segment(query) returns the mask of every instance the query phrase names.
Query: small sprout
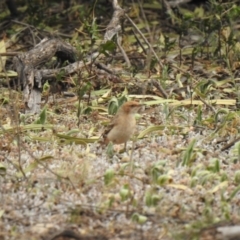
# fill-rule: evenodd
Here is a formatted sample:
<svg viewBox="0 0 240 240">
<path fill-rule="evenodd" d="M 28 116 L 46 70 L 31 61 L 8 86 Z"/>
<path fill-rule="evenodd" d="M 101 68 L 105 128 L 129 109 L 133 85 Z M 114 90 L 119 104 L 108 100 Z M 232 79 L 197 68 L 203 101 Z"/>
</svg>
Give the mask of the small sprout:
<svg viewBox="0 0 240 240">
<path fill-rule="evenodd" d="M 163 104 L 163 112 L 165 116 L 166 121 L 169 116 L 170 111 L 169 108 L 169 104 Z"/>
<path fill-rule="evenodd" d="M 45 95 L 49 94 L 50 89 L 50 85 L 48 81 L 46 81 L 43 86 L 42 94 Z"/>
<path fill-rule="evenodd" d="M 155 206 L 157 205 L 161 198 L 159 195 L 150 193 L 147 193 L 145 197 L 145 200 L 146 204 L 148 207 Z"/>
<path fill-rule="evenodd" d="M 108 169 L 104 175 L 104 184 L 107 185 L 108 185 L 112 182 L 113 182 L 115 175 L 115 173 L 113 169 Z"/>
<path fill-rule="evenodd" d="M 77 92 L 78 100 L 77 113 L 77 117 L 80 118 L 80 114 L 82 114 L 82 111 L 83 107 L 81 102 L 83 98 L 84 95 L 86 94 L 90 94 L 90 92 L 92 88 L 92 84 L 89 82 L 84 83 L 82 86 L 79 86 Z M 80 119 L 78 122 L 78 127 L 80 124 Z"/>
<path fill-rule="evenodd" d="M 172 177 L 168 175 L 162 175 L 158 177 L 157 182 L 160 186 L 162 186 L 172 182 Z"/>
<path fill-rule="evenodd" d="M 182 165 L 185 166 L 189 166 L 191 162 L 192 162 L 195 157 L 195 155 L 193 151 L 194 151 L 194 147 L 196 142 L 196 139 L 193 139 L 185 151 L 184 156 L 183 154 L 183 158 Z"/>
<path fill-rule="evenodd" d="M 128 162 L 126 163 L 124 163 L 120 165 L 119 175 L 120 174 L 122 176 L 124 176 L 126 174 L 125 171 L 128 170 L 128 166 L 131 164 Z"/>
<path fill-rule="evenodd" d="M 113 144 L 114 143 L 110 142 L 109 143 L 107 146 L 106 153 L 109 158 L 112 158 L 114 155 L 114 151 Z"/>
<path fill-rule="evenodd" d="M 230 201 L 239 193 L 240 189 L 240 185 L 234 189 L 230 195 L 229 199 L 228 200 Z"/>
<path fill-rule="evenodd" d="M 198 177 L 194 176 L 195 177 L 192 177 L 190 184 L 191 188 L 195 187 L 198 183 L 199 181 Z"/>
<path fill-rule="evenodd" d="M 236 142 L 234 146 L 232 152 L 233 150 L 234 155 L 238 155 L 235 157 L 237 158 L 236 162 L 237 160 L 239 163 L 240 159 L 240 141 Z"/>
<path fill-rule="evenodd" d="M 121 198 L 122 201 L 126 201 L 131 195 L 129 188 L 129 186 L 128 185 L 124 185 L 124 187 L 122 187 L 119 194 L 120 194 Z"/>
<path fill-rule="evenodd" d="M 154 182 L 158 182 L 157 181 L 160 175 L 162 175 L 164 172 L 164 167 L 166 164 L 166 162 L 164 161 L 159 161 L 151 168 L 150 173 L 152 178 Z"/>
<path fill-rule="evenodd" d="M 207 170 L 203 170 L 198 172 L 196 177 L 200 178 L 199 179 L 199 183 L 202 185 L 203 185 L 209 182 L 210 181 L 214 180 L 219 178 L 219 176 Z"/>
<path fill-rule="evenodd" d="M 131 218 L 133 219 L 131 220 L 139 224 L 143 224 L 147 221 L 147 217 L 143 215 L 136 213 L 134 213 Z"/>
<path fill-rule="evenodd" d="M 220 172 L 220 163 L 218 159 L 211 159 L 210 161 L 210 165 L 207 167 L 207 171 L 208 170 L 214 173 Z"/>
<path fill-rule="evenodd" d="M 231 218 L 231 208 L 230 204 L 225 201 L 222 201 L 221 204 L 221 209 L 223 214 L 225 218 L 225 219 L 230 220 Z"/>
<path fill-rule="evenodd" d="M 154 182 L 158 182 L 157 181 L 159 177 L 163 172 L 163 168 L 160 166 L 154 166 L 151 170 L 151 176 Z"/>
<path fill-rule="evenodd" d="M 90 114 L 92 111 L 93 110 L 91 106 L 88 106 L 84 108 L 82 112 L 82 114 Z"/>
<path fill-rule="evenodd" d="M 223 172 L 221 175 L 221 179 L 219 179 L 223 182 L 224 181 L 228 181 L 228 177 L 227 173 Z"/>
<path fill-rule="evenodd" d="M 115 202 L 115 198 L 114 195 L 111 195 L 109 198 L 108 203 L 108 207 L 111 208 L 112 207 L 114 202 Z"/>
<path fill-rule="evenodd" d="M 202 164 L 198 164 L 196 167 L 192 168 L 191 172 L 191 176 L 193 177 L 197 175 L 198 171 L 202 171 L 200 170 L 203 169 L 203 165 Z"/>
<path fill-rule="evenodd" d="M 240 170 L 239 170 L 235 172 L 234 178 L 234 182 L 237 184 L 239 184 L 240 182 Z"/>
<path fill-rule="evenodd" d="M 206 205 L 203 211 L 203 216 L 204 214 L 206 218 L 210 218 L 209 217 L 211 218 L 213 215 L 212 209 L 211 206 L 207 205 L 209 204 L 207 202 Z"/>
</svg>

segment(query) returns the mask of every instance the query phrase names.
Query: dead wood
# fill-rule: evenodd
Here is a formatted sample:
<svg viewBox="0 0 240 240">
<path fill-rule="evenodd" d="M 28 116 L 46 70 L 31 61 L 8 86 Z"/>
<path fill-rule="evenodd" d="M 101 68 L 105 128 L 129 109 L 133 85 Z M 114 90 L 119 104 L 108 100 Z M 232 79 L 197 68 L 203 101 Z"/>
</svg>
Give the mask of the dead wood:
<svg viewBox="0 0 240 240">
<path fill-rule="evenodd" d="M 41 90 L 45 79 L 53 77 L 62 70 L 67 74 L 69 74 L 77 70 L 77 68 L 81 67 L 84 65 L 75 63 L 64 68 L 56 69 L 42 69 L 44 70 L 39 69 L 43 64 L 50 60 L 53 56 L 57 56 L 60 61 L 63 62 L 67 59 L 70 63 L 75 61 L 76 52 L 74 48 L 70 45 L 58 39 L 44 39 L 29 52 L 19 54 L 13 58 L 13 63 L 16 70 L 18 74 L 18 83 L 23 87 L 23 91 L 24 101 L 27 113 L 35 113 L 40 111 L 41 95 Z"/>
</svg>

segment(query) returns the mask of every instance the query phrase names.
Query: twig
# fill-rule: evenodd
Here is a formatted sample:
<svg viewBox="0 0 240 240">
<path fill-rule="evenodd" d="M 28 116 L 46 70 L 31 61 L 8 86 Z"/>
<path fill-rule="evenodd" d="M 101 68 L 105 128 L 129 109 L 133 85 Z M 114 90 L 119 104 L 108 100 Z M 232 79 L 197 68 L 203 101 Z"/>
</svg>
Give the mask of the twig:
<svg viewBox="0 0 240 240">
<path fill-rule="evenodd" d="M 119 48 L 125 60 L 125 62 L 126 62 L 128 67 L 129 67 L 130 69 L 131 65 L 130 61 L 126 53 L 122 47 L 120 41 L 119 36 L 118 38 L 118 33 L 117 36 L 117 45 Z"/>
<path fill-rule="evenodd" d="M 138 2 L 142 16 L 144 20 L 144 23 L 148 32 L 148 33 L 151 37 L 151 33 L 147 18 L 146 17 L 145 13 L 142 6 L 142 2 L 139 1 L 141 0 L 138 0 Z"/>
<path fill-rule="evenodd" d="M 165 98 L 168 98 L 168 95 L 160 84 L 160 83 L 155 80 L 156 79 L 151 79 L 151 83 L 160 91 Z"/>
<path fill-rule="evenodd" d="M 113 0 L 112 4 L 113 6 L 114 12 L 111 20 L 107 27 L 107 29 L 104 36 L 104 42 L 105 42 L 112 39 L 115 35 L 117 39 L 117 45 L 121 52 L 126 62 L 128 67 L 131 67 L 131 64 L 129 59 L 126 53 L 122 47 L 121 44 L 120 38 L 118 33 L 121 32 L 122 29 L 121 24 L 120 22 L 125 13 L 125 9 L 124 11 L 119 5 L 117 1 L 118 0 Z"/>
<path fill-rule="evenodd" d="M 137 41 L 137 42 L 140 46 L 145 54 L 147 54 L 147 52 L 145 48 L 144 47 L 136 34 L 133 29 L 131 30 L 134 35 L 134 36 Z"/>
<path fill-rule="evenodd" d="M 106 72 L 110 74 L 116 74 L 104 64 L 99 62 L 95 62 L 95 66 L 100 69 L 102 69 Z"/>
<path fill-rule="evenodd" d="M 207 106 L 216 114 L 216 110 L 212 107 L 214 106 L 212 106 L 206 102 L 203 98 L 200 97 L 199 100 L 200 98 L 200 102 L 201 101 Z"/>
<path fill-rule="evenodd" d="M 134 28 L 141 36 L 144 40 L 145 42 L 148 46 L 151 51 L 154 55 L 158 62 L 162 69 L 163 67 L 163 65 L 156 53 L 149 42 L 145 37 L 143 34 L 132 20 L 125 12 L 126 19 L 127 18 Z"/>
<path fill-rule="evenodd" d="M 239 137 L 235 139 L 221 148 L 221 151 L 224 151 L 228 149 L 232 146 L 237 142 L 240 140 L 240 137 Z"/>
<path fill-rule="evenodd" d="M 0 53 L 0 56 L 15 56 L 19 54 L 21 54 L 21 52 L 2 52 L 4 53 Z"/>
</svg>

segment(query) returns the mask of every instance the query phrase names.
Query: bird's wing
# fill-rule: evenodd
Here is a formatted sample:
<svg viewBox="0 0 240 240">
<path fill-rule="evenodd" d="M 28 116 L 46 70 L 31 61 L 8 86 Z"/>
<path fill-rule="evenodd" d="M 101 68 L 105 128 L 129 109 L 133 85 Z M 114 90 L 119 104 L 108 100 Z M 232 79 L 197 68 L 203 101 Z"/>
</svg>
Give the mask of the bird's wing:
<svg viewBox="0 0 240 240">
<path fill-rule="evenodd" d="M 118 124 L 120 120 L 119 115 L 120 114 L 116 114 L 113 118 L 112 120 L 105 129 L 102 135 L 104 141 L 105 143 L 108 134 L 113 128 L 114 126 Z"/>
</svg>

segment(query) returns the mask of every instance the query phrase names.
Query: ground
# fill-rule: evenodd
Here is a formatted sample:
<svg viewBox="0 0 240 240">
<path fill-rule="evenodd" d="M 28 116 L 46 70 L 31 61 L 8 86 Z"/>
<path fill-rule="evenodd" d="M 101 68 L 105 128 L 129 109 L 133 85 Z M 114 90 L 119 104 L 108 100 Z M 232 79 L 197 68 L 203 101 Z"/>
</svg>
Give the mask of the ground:
<svg viewBox="0 0 240 240">
<path fill-rule="evenodd" d="M 100 76 L 87 68 L 80 73 L 60 79 L 68 83 L 67 90 L 76 96 L 70 100 L 62 92 L 43 91 L 41 113 L 30 115 L 23 113 L 24 106 L 21 92 L 5 86 L 4 80 L 10 76 L 12 58 L 7 59 L 6 66 L 7 74 L 2 68 L 0 96 L 1 103 L 0 116 L 0 183 L 1 187 L 0 202 L 0 239 L 65 239 L 69 236 L 79 239 L 224 239 L 216 229 L 220 226 L 239 225 L 239 189 L 240 177 L 239 164 L 240 148 L 238 136 L 240 118 L 238 106 L 239 90 L 239 56 L 238 33 L 236 29 L 236 12 L 240 11 L 237 6 L 225 4 L 223 8 L 213 3 L 211 13 L 203 6 L 180 8 L 182 16 L 169 16 L 156 31 L 156 21 L 159 13 L 155 10 L 159 5 L 133 5 L 135 11 L 129 13 L 139 28 L 149 40 L 155 51 L 160 57 L 161 65 L 154 57 L 153 53 L 143 51 L 149 47 L 141 38 L 142 46 L 138 45 L 132 34 L 124 36 L 123 44 L 132 65 L 131 69 L 127 67 L 123 57 L 114 48 L 115 59 L 110 61 L 107 55 L 99 59 L 110 69 L 117 71 L 122 83 L 104 81 L 99 85 Z M 120 104 L 130 99 L 140 101 L 145 107 L 136 115 L 137 127 L 135 134 L 128 143 L 126 152 L 115 150 L 115 146 L 105 146 L 98 141 L 105 127 Z M 12 29 L 19 34 L 19 30 L 14 24 L 5 31 L 4 45 L 13 52 L 15 45 L 11 43 L 13 34 L 7 30 Z M 18 35 L 17 46 L 23 46 L 23 36 Z M 81 30 L 88 33 L 87 20 Z M 170 23 L 180 31 L 171 30 Z M 91 30 L 98 26 L 92 21 Z M 146 23 L 147 16 L 149 27 L 140 25 Z M 74 45 L 74 34 L 69 42 Z M 90 51 L 88 44 L 84 52 Z M 133 28 L 131 24 L 127 24 L 127 28 Z M 111 20 L 110 15 L 105 25 Z M 101 40 L 100 33 L 97 40 Z"/>
</svg>

